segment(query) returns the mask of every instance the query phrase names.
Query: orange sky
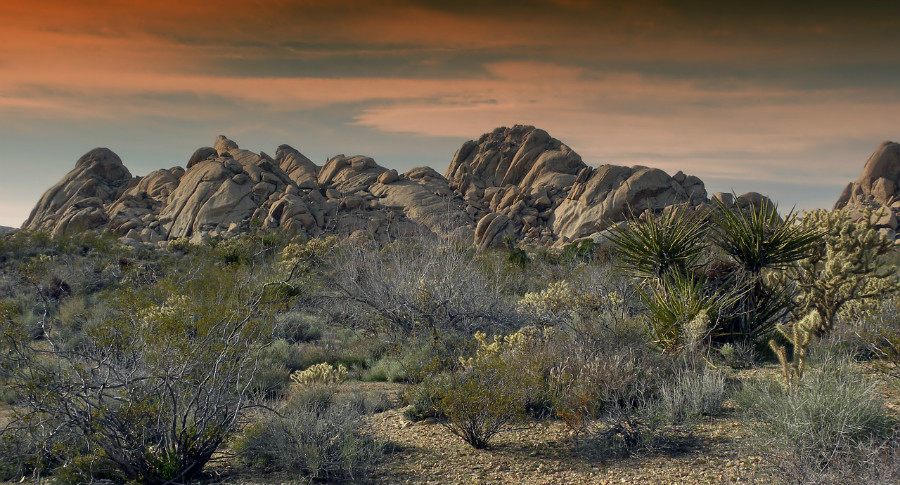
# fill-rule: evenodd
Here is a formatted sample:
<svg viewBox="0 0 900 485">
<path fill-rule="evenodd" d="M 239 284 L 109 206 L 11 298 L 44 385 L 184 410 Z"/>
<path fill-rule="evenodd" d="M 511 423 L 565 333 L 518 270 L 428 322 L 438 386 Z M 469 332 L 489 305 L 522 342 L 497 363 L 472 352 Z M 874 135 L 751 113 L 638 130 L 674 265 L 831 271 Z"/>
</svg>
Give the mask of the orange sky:
<svg viewBox="0 0 900 485">
<path fill-rule="evenodd" d="M 572 0 L 470 1 L 152 1 L 5 1 L 0 8 L 0 163 L 10 176 L 0 183 L 0 225 L 20 225 L 42 192 L 72 168 L 75 159 L 94 146 L 110 146 L 138 176 L 160 167 L 183 165 L 192 151 L 224 133 L 248 149 L 273 151 L 279 143 L 290 143 L 320 163 L 335 153 L 363 153 L 400 170 L 425 163 L 443 171 L 456 146 L 497 126 L 524 123 L 539 125 L 577 150 L 588 163 L 643 164 L 700 175 L 710 191 L 754 189 L 774 195 L 782 204 L 808 207 L 829 205 L 881 140 L 898 138 L 900 93 L 900 11 L 894 2 L 856 2 L 852 6 L 819 2 L 759 2 L 739 8 L 724 2 L 595 2 Z"/>
</svg>

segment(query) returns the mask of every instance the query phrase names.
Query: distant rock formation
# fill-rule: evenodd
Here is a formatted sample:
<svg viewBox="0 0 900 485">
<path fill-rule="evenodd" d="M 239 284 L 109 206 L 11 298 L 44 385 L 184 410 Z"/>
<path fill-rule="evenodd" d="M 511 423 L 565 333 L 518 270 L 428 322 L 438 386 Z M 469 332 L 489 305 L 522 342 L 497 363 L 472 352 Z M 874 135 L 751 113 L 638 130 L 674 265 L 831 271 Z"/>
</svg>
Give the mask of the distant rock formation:
<svg viewBox="0 0 900 485">
<path fill-rule="evenodd" d="M 886 141 L 881 143 L 867 161 L 859 178 L 854 182 L 847 185 L 834 206 L 835 210 L 846 208 L 851 211 L 851 217 L 857 218 L 862 217 L 859 211 L 854 210 L 859 206 L 868 206 L 880 211 L 880 216 L 876 224 L 884 236 L 896 239 L 900 212 L 900 143 Z"/>
<path fill-rule="evenodd" d="M 429 167 L 419 167 L 400 174 L 365 156 L 334 156 L 320 168 L 292 146 L 280 145 L 273 156 L 240 149 L 236 142 L 220 135 L 212 147 L 201 147 L 190 156 L 185 167 L 158 170 L 143 177 L 133 177 L 116 154 L 105 148 L 94 149 L 78 160 L 75 168 L 43 196 L 22 228 L 29 230 L 44 230 L 58 236 L 86 230 L 113 231 L 126 242 L 160 244 L 176 238 L 226 238 L 258 228 L 280 228 L 290 234 L 309 236 L 340 234 L 389 240 L 423 230 L 486 248 L 503 244 L 509 238 L 549 244 L 562 243 L 596 234 L 625 217 L 629 208 L 658 210 L 680 204 L 695 207 L 708 204 L 703 182 L 680 172 L 672 176 L 652 167 L 588 166 L 576 152 L 541 129 L 518 125 L 511 128 L 499 128 L 461 146 L 443 176 Z"/>
<path fill-rule="evenodd" d="M 900 143 L 884 141 L 868 159 L 860 176 L 856 181 L 847 185 L 835 205 L 835 209 L 839 209 L 853 203 L 877 203 L 882 205 L 889 206 L 900 200 Z"/>
</svg>

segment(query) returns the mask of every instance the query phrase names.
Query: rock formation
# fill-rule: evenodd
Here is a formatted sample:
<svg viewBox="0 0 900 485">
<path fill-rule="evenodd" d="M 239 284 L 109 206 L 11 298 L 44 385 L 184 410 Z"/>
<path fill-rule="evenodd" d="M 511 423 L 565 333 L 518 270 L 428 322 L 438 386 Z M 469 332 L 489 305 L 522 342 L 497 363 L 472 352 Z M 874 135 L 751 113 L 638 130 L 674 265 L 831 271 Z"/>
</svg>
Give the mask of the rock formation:
<svg viewBox="0 0 900 485">
<path fill-rule="evenodd" d="M 624 218 L 629 208 L 639 212 L 647 208 L 659 210 L 666 206 L 685 203 L 695 205 L 707 202 L 704 184 L 697 178 L 679 173 L 672 177 L 659 169 L 605 165 L 593 168 L 584 163 L 580 156 L 563 143 L 549 136 L 545 131 L 528 126 L 516 126 L 512 128 L 499 128 L 475 141 L 466 142 L 455 155 L 446 172 L 451 188 L 459 192 L 475 209 L 475 214 L 479 219 L 476 244 L 480 246 L 496 245 L 497 236 L 519 233 L 547 244 L 559 240 L 573 240 L 591 235 Z"/>
<path fill-rule="evenodd" d="M 847 185 L 834 206 L 835 210 L 846 208 L 850 210 L 852 218 L 862 217 L 860 211 L 854 210 L 859 206 L 864 205 L 874 208 L 880 216 L 876 224 L 886 237 L 896 238 L 900 213 L 900 143 L 886 141 L 881 143 L 867 161 L 859 178 L 854 182 Z"/>
<path fill-rule="evenodd" d="M 290 145 L 278 146 L 274 157 L 241 149 L 235 142 L 220 135 L 212 147 L 201 147 L 188 158 L 185 168 L 160 169 L 142 177 L 133 177 L 114 153 L 102 147 L 83 155 L 73 170 L 43 196 L 22 228 L 29 230 L 45 230 L 56 236 L 85 230 L 112 231 L 127 242 L 161 244 L 176 238 L 225 238 L 257 228 L 280 228 L 290 234 L 308 236 L 343 234 L 388 240 L 418 231 L 426 231 L 470 243 L 481 248 L 497 246 L 509 238 L 552 245 L 593 235 L 624 218 L 628 210 L 660 209 L 677 204 L 696 206 L 708 203 L 703 181 L 680 172 L 672 176 L 652 167 L 588 166 L 573 150 L 541 129 L 518 125 L 511 128 L 499 128 L 465 144 L 455 153 L 444 176 L 429 167 L 415 168 L 401 174 L 365 156 L 335 156 L 319 167 Z"/>
<path fill-rule="evenodd" d="M 889 206 L 900 200 L 900 143 L 884 141 L 868 159 L 860 176 L 856 181 L 847 185 L 835 205 L 835 209 L 839 209 L 854 203 L 877 203 L 882 205 Z"/>
</svg>

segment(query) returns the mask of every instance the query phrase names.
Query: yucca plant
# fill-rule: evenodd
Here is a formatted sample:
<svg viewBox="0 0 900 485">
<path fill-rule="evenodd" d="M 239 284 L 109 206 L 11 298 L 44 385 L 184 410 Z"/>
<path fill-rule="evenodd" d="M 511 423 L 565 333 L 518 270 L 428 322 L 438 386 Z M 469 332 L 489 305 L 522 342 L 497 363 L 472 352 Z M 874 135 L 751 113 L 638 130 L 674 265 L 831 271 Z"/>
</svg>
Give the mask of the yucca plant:
<svg viewBox="0 0 900 485">
<path fill-rule="evenodd" d="M 777 203 L 763 203 L 758 206 L 752 204 L 745 210 L 729 207 L 719 200 L 715 200 L 717 207 L 714 232 L 716 244 L 738 263 L 747 274 L 758 275 L 769 269 L 785 269 L 793 263 L 809 256 L 821 235 L 820 232 L 801 225 L 797 223 L 797 215 L 793 210 L 783 218 L 778 214 Z"/>
<path fill-rule="evenodd" d="M 688 339 L 702 337 L 715 332 L 719 318 L 727 308 L 732 307 L 741 295 L 730 289 L 724 290 L 711 287 L 704 276 L 693 273 L 672 272 L 663 278 L 661 285 L 647 285 L 643 288 L 638 288 L 638 294 L 648 310 L 648 320 L 650 333 L 654 343 L 663 350 L 676 350 L 682 347 Z M 698 323 L 698 318 L 705 318 L 703 324 L 706 328 L 695 328 L 691 330 L 701 335 L 685 336 L 686 325 Z"/>
<path fill-rule="evenodd" d="M 619 267 L 635 277 L 646 280 L 655 280 L 659 282 L 667 276 L 675 273 L 688 274 L 700 266 L 700 257 L 706 246 L 705 239 L 707 228 L 704 219 L 700 214 L 688 214 L 685 208 L 677 207 L 656 218 L 649 212 L 638 218 L 632 212 L 632 220 L 624 225 L 614 227 L 610 232 L 609 239 L 616 247 Z"/>
<path fill-rule="evenodd" d="M 771 331 L 775 323 L 787 315 L 791 308 L 791 296 L 782 279 L 768 277 L 772 272 L 786 269 L 796 262 L 809 256 L 819 242 L 820 236 L 819 231 L 797 224 L 796 214 L 792 211 L 782 218 L 778 213 L 776 203 L 766 203 L 750 206 L 746 209 L 731 208 L 716 199 L 717 209 L 714 219 L 714 242 L 738 266 L 738 272 L 733 276 L 732 283 L 743 291 L 744 297 L 739 301 L 736 310 L 737 320 L 730 330 L 736 335 L 754 340 Z"/>
</svg>

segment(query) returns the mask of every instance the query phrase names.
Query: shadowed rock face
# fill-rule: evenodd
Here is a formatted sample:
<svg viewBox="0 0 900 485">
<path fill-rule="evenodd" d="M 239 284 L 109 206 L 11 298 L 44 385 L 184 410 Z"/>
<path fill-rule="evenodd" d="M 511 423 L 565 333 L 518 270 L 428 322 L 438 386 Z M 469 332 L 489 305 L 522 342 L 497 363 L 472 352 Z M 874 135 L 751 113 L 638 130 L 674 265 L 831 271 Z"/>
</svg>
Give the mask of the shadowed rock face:
<svg viewBox="0 0 900 485">
<path fill-rule="evenodd" d="M 132 177 L 119 158 L 106 148 L 95 149 L 79 159 L 74 170 L 46 192 L 23 227 L 30 230 L 45 230 L 58 235 L 84 230 L 111 230 L 128 242 L 159 243 L 178 238 L 228 237 L 257 228 L 281 228 L 292 235 L 317 236 L 328 234 L 367 235 L 384 241 L 423 230 L 485 248 L 499 245 L 509 238 L 552 244 L 589 236 L 624 218 L 628 208 L 660 210 L 675 203 L 695 206 L 707 203 L 705 187 L 699 179 L 679 173 L 672 177 L 659 169 L 608 165 L 589 167 L 576 152 L 541 129 L 520 125 L 497 129 L 463 145 L 454 156 L 444 176 L 425 166 L 401 174 L 383 167 L 370 157 L 338 155 L 319 167 L 292 146 L 280 145 L 274 156 L 240 149 L 237 143 L 221 135 L 211 147 L 201 147 L 187 160 L 186 167 L 158 170 L 143 177 Z"/>
</svg>

